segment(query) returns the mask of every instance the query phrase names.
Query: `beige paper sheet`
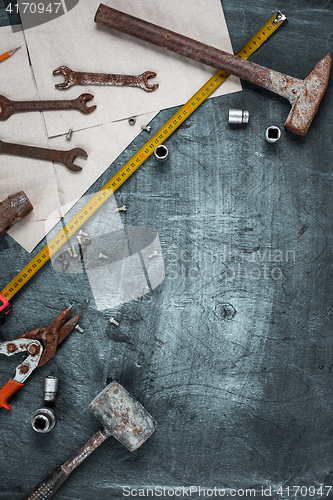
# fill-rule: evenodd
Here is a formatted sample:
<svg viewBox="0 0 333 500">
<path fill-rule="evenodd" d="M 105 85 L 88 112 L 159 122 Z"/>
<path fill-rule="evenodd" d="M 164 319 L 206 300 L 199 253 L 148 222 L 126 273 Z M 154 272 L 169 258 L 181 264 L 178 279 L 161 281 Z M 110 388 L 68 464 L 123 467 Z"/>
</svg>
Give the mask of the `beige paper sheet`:
<svg viewBox="0 0 333 500">
<path fill-rule="evenodd" d="M 78 130 L 182 104 L 188 100 L 208 79 L 215 70 L 147 43 L 96 24 L 93 19 L 101 0 L 80 0 L 79 4 L 65 15 L 43 25 L 29 29 L 25 33 L 38 90 L 41 99 L 72 99 L 87 91 L 95 96 L 93 102 L 98 108 L 88 116 L 75 111 L 63 113 L 55 112 L 45 114 L 45 121 L 49 137 L 63 134 L 70 128 Z M 185 35 L 232 53 L 232 48 L 221 6 L 220 0 L 210 0 L 206 2 L 199 0 L 146 0 L 142 2 L 135 0 L 106 0 L 107 5 L 168 28 Z M 62 92 L 54 87 L 65 79 L 61 76 L 53 76 L 52 71 L 60 65 L 65 65 L 76 71 L 129 74 L 140 74 L 147 70 L 156 71 L 157 77 L 151 79 L 151 83 L 159 83 L 159 87 L 156 91 L 149 93 L 137 88 L 104 87 L 94 86 L 75 86 Z M 215 92 L 214 96 L 242 90 L 238 78 L 231 77 Z"/>
</svg>

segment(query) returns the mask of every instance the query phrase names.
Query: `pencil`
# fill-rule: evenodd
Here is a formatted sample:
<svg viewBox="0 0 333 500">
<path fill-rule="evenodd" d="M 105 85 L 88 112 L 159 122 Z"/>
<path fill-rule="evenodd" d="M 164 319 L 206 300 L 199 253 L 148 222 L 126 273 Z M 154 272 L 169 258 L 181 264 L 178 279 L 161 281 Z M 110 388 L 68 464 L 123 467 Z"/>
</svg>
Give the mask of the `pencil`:
<svg viewBox="0 0 333 500">
<path fill-rule="evenodd" d="M 6 59 L 13 55 L 20 47 L 16 48 L 5 53 L 1 55 L 0 56 L 0 62 L 1 62 Z"/>
</svg>

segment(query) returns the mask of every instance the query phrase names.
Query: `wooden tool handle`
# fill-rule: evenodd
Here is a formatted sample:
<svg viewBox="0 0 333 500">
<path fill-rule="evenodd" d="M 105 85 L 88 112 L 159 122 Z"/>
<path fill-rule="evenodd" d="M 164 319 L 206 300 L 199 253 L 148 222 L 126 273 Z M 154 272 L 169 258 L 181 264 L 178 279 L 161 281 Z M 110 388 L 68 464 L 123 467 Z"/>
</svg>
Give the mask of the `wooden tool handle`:
<svg viewBox="0 0 333 500">
<path fill-rule="evenodd" d="M 24 500 L 49 500 L 58 489 L 69 476 L 73 470 L 103 442 L 111 435 L 104 428 L 102 431 L 98 431 L 76 454 L 58 469 L 53 472 L 37 486 L 32 490 Z"/>
<path fill-rule="evenodd" d="M 60 468 L 53 472 L 31 491 L 28 495 L 24 500 L 46 500 L 50 499 L 67 478 L 69 475 L 61 468 Z"/>
</svg>

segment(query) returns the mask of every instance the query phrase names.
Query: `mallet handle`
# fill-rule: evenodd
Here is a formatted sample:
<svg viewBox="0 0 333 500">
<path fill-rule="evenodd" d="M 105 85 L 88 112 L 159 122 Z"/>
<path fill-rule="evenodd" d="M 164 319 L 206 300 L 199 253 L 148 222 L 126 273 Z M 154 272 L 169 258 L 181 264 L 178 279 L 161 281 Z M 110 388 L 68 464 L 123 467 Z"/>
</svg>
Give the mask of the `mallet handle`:
<svg viewBox="0 0 333 500">
<path fill-rule="evenodd" d="M 107 439 L 111 435 L 104 429 L 97 432 L 78 452 L 59 468 L 54 471 L 30 492 L 24 500 L 49 500 L 68 477 L 75 468 L 82 463 L 85 458 L 91 454 L 95 449 Z"/>
</svg>

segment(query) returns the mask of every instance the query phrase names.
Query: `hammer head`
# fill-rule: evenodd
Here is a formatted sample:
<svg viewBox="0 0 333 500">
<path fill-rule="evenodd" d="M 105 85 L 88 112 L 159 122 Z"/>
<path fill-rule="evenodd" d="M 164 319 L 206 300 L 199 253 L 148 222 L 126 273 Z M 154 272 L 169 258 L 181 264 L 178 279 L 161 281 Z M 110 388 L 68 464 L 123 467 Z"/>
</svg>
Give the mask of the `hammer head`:
<svg viewBox="0 0 333 500">
<path fill-rule="evenodd" d="M 304 137 L 314 117 L 328 84 L 331 64 L 331 54 L 328 53 L 325 57 L 321 59 L 314 69 L 302 83 L 301 87 L 295 96 L 295 100 L 288 99 L 293 105 L 288 117 L 284 125 L 286 129 Z"/>
<path fill-rule="evenodd" d="M 126 447 L 129 451 L 133 451 L 138 448 L 149 438 L 156 428 L 156 423 L 151 416 L 138 401 L 136 401 L 118 382 L 112 382 L 92 400 L 89 406 L 95 416 L 104 426 L 106 430 Z"/>
</svg>

